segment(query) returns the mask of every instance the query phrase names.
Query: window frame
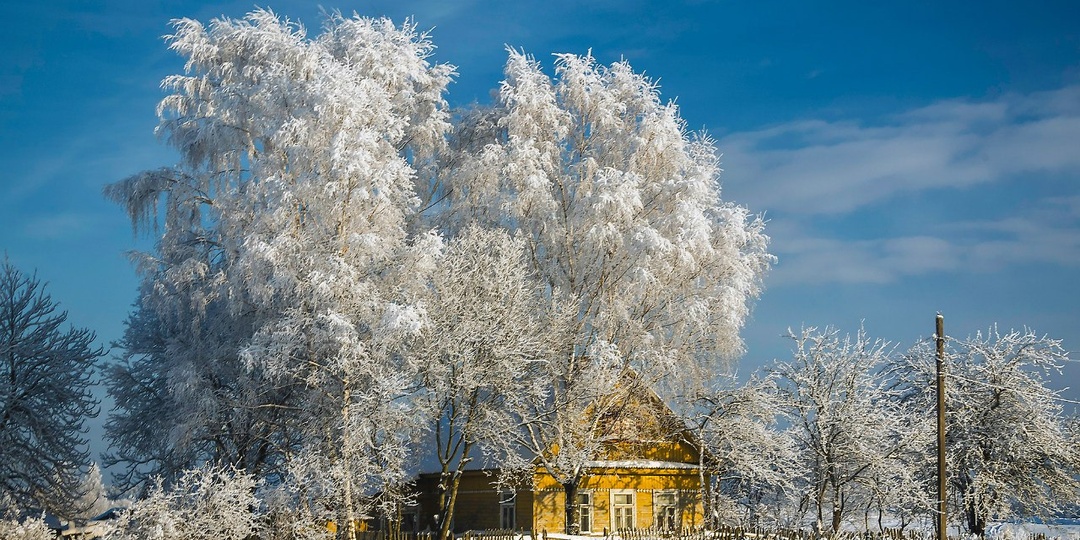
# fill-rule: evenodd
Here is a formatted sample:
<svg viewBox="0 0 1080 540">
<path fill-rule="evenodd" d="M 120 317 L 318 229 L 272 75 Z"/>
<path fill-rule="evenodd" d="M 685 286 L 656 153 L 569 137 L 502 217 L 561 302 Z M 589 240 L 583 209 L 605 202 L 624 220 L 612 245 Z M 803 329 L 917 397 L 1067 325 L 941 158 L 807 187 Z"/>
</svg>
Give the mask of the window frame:
<svg viewBox="0 0 1080 540">
<path fill-rule="evenodd" d="M 592 490 L 580 490 L 576 493 L 575 508 L 575 518 L 579 534 L 591 533 L 595 522 L 594 518 L 595 500 Z M 587 502 L 582 503 L 581 498 L 585 498 Z M 587 526 L 582 522 L 587 520 Z M 581 519 L 585 516 L 586 520 Z"/>
<path fill-rule="evenodd" d="M 499 493 L 499 519 L 500 529 L 505 530 L 516 530 L 516 492 L 512 491 L 503 491 Z"/>
<path fill-rule="evenodd" d="M 610 491 L 610 520 L 611 530 L 615 531 L 623 529 L 628 529 L 632 530 L 637 528 L 637 501 L 638 503 L 637 491 L 633 489 L 619 489 Z M 618 496 L 629 495 L 629 503 L 615 503 Z M 620 527 L 620 522 L 626 522 L 628 516 L 629 527 Z M 627 517 L 625 511 L 630 512 Z"/>
<path fill-rule="evenodd" d="M 667 531 L 673 531 L 681 529 L 680 503 L 680 499 L 678 490 L 657 490 L 653 492 L 653 507 L 654 525 L 658 530 Z M 658 496 L 671 496 L 671 503 L 662 505 L 658 500 Z M 663 515 L 666 509 L 670 511 L 667 516 Z M 668 520 L 668 524 L 663 522 Z"/>
</svg>

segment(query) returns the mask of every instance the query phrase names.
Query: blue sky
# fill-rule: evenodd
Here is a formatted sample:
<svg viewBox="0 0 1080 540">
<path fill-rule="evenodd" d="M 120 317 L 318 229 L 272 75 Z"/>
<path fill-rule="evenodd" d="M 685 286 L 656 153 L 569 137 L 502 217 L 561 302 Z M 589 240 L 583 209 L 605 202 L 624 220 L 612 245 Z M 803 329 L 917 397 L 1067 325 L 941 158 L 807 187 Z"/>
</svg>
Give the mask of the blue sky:
<svg viewBox="0 0 1080 540">
<path fill-rule="evenodd" d="M 777 262 L 745 333 L 749 353 L 738 364 L 743 373 L 789 353 L 789 343 L 780 337 L 788 327 L 833 325 L 853 334 L 862 323 L 870 334 L 906 346 L 932 333 L 935 312 L 944 313 L 947 333 L 962 338 L 996 323 L 1003 329 L 1027 326 L 1056 338 L 1080 358 L 1080 162 L 1080 2 L 1000 2 L 602 1 L 396 1 L 323 3 L 325 8 L 402 20 L 412 15 L 439 47 L 434 59 L 458 65 L 459 76 L 447 96 L 456 105 L 487 101 L 501 79 L 505 45 L 518 46 L 551 66 L 550 53 L 589 51 L 606 64 L 622 58 L 658 80 L 665 99 L 675 99 L 691 129 L 708 129 L 723 153 L 723 197 L 765 214 Z M 132 235 L 125 213 L 101 197 L 101 186 L 142 170 L 172 164 L 176 155 L 153 137 L 160 79 L 182 70 L 183 63 L 161 40 L 173 18 L 241 17 L 256 5 L 248 2 L 46 0 L 7 5 L 0 31 L 0 248 L 18 268 L 37 271 L 77 325 L 96 329 L 102 345 L 118 338 L 135 294 L 136 278 L 123 253 L 150 243 Z M 285 1 L 259 5 L 304 23 L 314 35 L 321 24 L 317 3 Z M 1073 363 L 1052 384 L 1080 387 L 1080 367 Z M 1080 400 L 1080 388 L 1066 394 Z"/>
</svg>

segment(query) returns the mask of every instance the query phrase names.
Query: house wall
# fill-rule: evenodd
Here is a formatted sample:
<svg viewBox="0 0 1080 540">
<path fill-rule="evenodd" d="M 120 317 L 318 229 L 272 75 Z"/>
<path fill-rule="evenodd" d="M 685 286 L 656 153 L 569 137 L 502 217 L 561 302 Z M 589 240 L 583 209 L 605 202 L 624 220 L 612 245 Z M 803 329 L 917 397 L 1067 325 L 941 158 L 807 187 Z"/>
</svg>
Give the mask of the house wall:
<svg viewBox="0 0 1080 540">
<path fill-rule="evenodd" d="M 617 467 L 590 470 L 579 488 L 579 493 L 588 493 L 592 496 L 591 530 L 582 534 L 601 535 L 616 528 L 613 506 L 613 496 L 618 493 L 631 494 L 633 498 L 633 528 L 648 528 L 656 525 L 656 493 L 675 493 L 677 527 L 686 528 L 700 526 L 704 520 L 700 495 L 700 481 L 697 468 L 687 464 L 668 467 Z M 513 492 L 514 528 L 518 530 L 561 532 L 565 530 L 565 493 L 562 485 L 539 467 L 530 486 L 524 486 Z M 509 493 L 499 493 L 492 471 L 466 471 L 461 478 L 452 529 L 458 533 L 470 530 L 489 530 L 502 528 L 502 501 L 508 499 Z M 425 475 L 416 482 L 421 495 L 417 499 L 417 530 L 435 530 L 434 514 L 438 511 L 437 476 Z"/>
<path fill-rule="evenodd" d="M 578 488 L 578 492 L 591 494 L 592 503 L 591 530 L 582 534 L 601 535 L 616 528 L 615 517 L 613 510 L 614 495 L 618 493 L 631 494 L 633 498 L 633 528 L 647 528 L 657 525 L 654 496 L 658 493 L 674 493 L 676 498 L 676 527 L 687 528 L 700 526 L 704 520 L 700 494 L 700 479 L 696 468 L 641 468 L 627 467 L 591 471 Z M 565 492 L 562 485 L 546 472 L 538 471 L 535 480 L 536 489 L 535 493 L 533 529 L 537 531 L 562 532 L 565 528 Z"/>
<path fill-rule="evenodd" d="M 470 530 L 492 530 L 502 528 L 502 501 L 512 498 L 512 506 L 514 510 L 514 528 L 520 530 L 528 530 L 533 520 L 533 492 L 528 487 L 511 492 L 500 492 L 496 483 L 495 471 L 465 471 L 460 479 L 453 521 L 453 530 L 458 533 Z M 435 530 L 435 515 L 438 511 L 437 483 L 439 478 L 435 475 L 422 475 L 416 484 L 420 494 L 417 499 L 419 516 L 418 530 Z"/>
</svg>

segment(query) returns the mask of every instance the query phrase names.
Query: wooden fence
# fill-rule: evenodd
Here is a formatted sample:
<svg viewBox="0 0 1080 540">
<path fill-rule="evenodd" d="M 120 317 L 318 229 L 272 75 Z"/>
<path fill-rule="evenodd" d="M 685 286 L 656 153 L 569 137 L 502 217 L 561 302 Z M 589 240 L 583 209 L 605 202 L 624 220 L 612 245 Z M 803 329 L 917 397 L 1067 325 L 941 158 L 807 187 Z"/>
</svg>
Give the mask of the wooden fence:
<svg viewBox="0 0 1080 540">
<path fill-rule="evenodd" d="M 435 540 L 439 537 L 437 532 L 401 532 L 393 533 L 386 531 L 365 531 L 355 533 L 354 540 Z M 532 536 L 522 531 L 502 530 L 487 530 L 483 531 L 469 531 L 455 536 L 459 540 L 525 540 Z"/>
<path fill-rule="evenodd" d="M 714 530 L 668 531 L 649 529 L 617 530 L 614 535 L 624 540 L 932 540 L 932 534 L 915 531 L 904 531 L 888 529 L 882 532 L 847 532 L 843 531 L 833 534 L 819 534 L 809 530 L 794 530 L 721 526 Z"/>
<path fill-rule="evenodd" d="M 793 530 L 733 527 L 722 526 L 716 529 L 707 531 L 702 529 L 686 530 L 628 529 L 617 530 L 610 534 L 605 530 L 604 540 L 810 540 L 933 540 L 933 535 L 927 532 L 909 530 L 887 529 L 882 532 L 849 532 L 843 531 L 833 534 L 818 534 L 808 530 Z M 486 530 L 482 531 L 469 531 L 454 536 L 459 540 L 553 540 L 567 537 L 561 534 L 552 534 L 550 539 L 547 531 L 543 531 L 538 534 L 525 531 L 501 530 Z M 439 535 L 435 532 L 404 532 L 392 533 L 385 531 L 367 531 L 355 533 L 355 540 L 436 540 Z M 1031 535 L 1030 540 L 1047 540 L 1046 536 L 1042 534 Z"/>
<path fill-rule="evenodd" d="M 866 533 L 842 532 L 835 535 L 820 535 L 804 530 L 785 530 L 758 528 L 726 527 L 708 531 L 700 529 L 688 530 L 632 529 L 619 529 L 610 534 L 605 531 L 604 539 L 637 540 L 932 540 L 930 535 L 909 531 L 890 530 Z M 565 538 L 561 533 L 549 535 L 547 531 L 543 531 L 538 534 L 524 531 L 500 530 L 486 530 L 482 531 L 469 531 L 454 536 L 459 540 L 550 540 L 554 538 Z M 367 531 L 356 533 L 355 540 L 436 540 L 438 533 L 432 532 L 407 532 L 391 533 L 387 531 Z"/>
<path fill-rule="evenodd" d="M 841 532 L 833 534 L 818 534 L 809 530 L 793 530 L 762 528 L 721 526 L 714 530 L 670 531 L 647 529 L 619 530 L 614 534 L 624 540 L 932 540 L 932 535 L 915 531 L 904 531 L 888 529 L 882 532 Z"/>
</svg>

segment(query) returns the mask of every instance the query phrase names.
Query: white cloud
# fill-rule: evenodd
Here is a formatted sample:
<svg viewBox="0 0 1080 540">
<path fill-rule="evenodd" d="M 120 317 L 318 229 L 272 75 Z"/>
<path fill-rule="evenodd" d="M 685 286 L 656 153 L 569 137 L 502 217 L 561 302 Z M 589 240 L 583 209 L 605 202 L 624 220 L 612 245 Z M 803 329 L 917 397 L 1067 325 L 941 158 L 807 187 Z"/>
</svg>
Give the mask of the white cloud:
<svg viewBox="0 0 1080 540">
<path fill-rule="evenodd" d="M 1017 264 L 1052 264 L 1080 268 L 1080 196 L 1067 197 L 1042 199 L 1027 212 L 999 220 L 958 222 L 950 225 L 956 236 L 976 239 L 968 245 L 968 263 L 973 269 L 991 270 Z"/>
<path fill-rule="evenodd" d="M 932 224 L 918 234 L 901 234 L 867 239 L 828 234 L 799 219 L 800 216 L 770 222 L 768 229 L 779 262 L 768 282 L 770 287 L 832 283 L 855 283 L 888 284 L 907 278 L 944 273 L 968 274 L 998 272 L 1012 267 L 1050 265 L 1080 268 L 1080 196 L 1048 198 L 1036 201 L 1030 209 L 1003 217 Z"/>
<path fill-rule="evenodd" d="M 726 136 L 717 143 L 724 153 L 724 196 L 772 218 L 767 228 L 780 261 L 769 279 L 769 286 L 845 283 L 886 284 L 917 276 L 1007 271 L 1026 265 L 1080 266 L 1080 85 L 1057 90 L 1026 95 L 1008 94 L 993 100 L 943 100 L 924 107 L 894 114 L 878 122 L 847 120 L 804 120 Z"/>
<path fill-rule="evenodd" d="M 1080 86 L 1070 86 L 1059 90 L 1028 95 L 1006 95 L 992 101 L 948 100 L 898 114 L 876 123 L 849 121 L 799 121 L 750 132 L 733 134 L 718 140 L 726 171 L 725 182 L 737 195 L 736 200 L 758 210 L 809 215 L 839 215 L 887 200 L 901 193 L 948 188 L 963 188 L 982 183 L 1008 180 L 1024 174 L 1050 172 L 1080 175 L 1080 155 L 1075 144 L 1080 138 Z"/>
</svg>

